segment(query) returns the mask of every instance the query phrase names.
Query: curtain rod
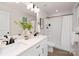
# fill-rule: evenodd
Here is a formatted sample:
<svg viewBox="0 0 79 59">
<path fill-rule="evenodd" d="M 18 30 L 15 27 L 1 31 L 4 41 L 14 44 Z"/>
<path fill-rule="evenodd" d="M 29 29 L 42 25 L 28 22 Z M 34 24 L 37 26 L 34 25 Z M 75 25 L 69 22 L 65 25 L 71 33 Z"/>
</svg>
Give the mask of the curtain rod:
<svg viewBox="0 0 79 59">
<path fill-rule="evenodd" d="M 50 18 L 59 17 L 64 16 L 73 15 L 73 13 L 69 14 L 67 14 L 56 16 L 47 17 L 45 18 Z"/>
</svg>

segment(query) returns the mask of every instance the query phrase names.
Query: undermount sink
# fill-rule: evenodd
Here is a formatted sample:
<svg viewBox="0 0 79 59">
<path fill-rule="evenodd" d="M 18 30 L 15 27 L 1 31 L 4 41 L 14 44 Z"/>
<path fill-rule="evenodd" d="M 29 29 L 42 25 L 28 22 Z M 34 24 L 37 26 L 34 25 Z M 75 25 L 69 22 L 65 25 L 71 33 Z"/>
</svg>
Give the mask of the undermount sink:
<svg viewBox="0 0 79 59">
<path fill-rule="evenodd" d="M 0 44 L 0 48 L 7 48 L 8 46 L 17 46 L 17 47 L 21 45 L 28 45 L 30 41 L 30 43 L 33 43 L 35 40 L 34 37 L 30 38 L 26 40 L 23 37 L 19 37 L 17 39 L 15 39 L 15 42 L 11 44 L 6 45 L 4 42 L 3 44 Z M 16 36 L 17 37 L 17 36 Z"/>
<path fill-rule="evenodd" d="M 17 49 L 15 48 L 20 47 L 24 45 L 28 45 L 21 42 L 15 42 L 17 43 L 13 43 L 8 45 L 4 45 L 0 46 L 0 48 L 9 48 L 7 49 L 12 48 L 13 50 L 13 48 Z"/>
</svg>

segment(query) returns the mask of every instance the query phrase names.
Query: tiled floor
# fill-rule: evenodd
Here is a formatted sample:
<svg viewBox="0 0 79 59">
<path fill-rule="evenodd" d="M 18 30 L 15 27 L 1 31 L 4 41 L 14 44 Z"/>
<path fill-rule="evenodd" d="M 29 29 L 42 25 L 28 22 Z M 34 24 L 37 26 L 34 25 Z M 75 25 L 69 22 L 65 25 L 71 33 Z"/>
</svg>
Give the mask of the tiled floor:
<svg viewBox="0 0 79 59">
<path fill-rule="evenodd" d="M 54 51 L 52 52 L 48 52 L 48 56 L 73 56 L 73 54 L 67 51 L 62 50 L 60 49 L 54 48 Z"/>
</svg>

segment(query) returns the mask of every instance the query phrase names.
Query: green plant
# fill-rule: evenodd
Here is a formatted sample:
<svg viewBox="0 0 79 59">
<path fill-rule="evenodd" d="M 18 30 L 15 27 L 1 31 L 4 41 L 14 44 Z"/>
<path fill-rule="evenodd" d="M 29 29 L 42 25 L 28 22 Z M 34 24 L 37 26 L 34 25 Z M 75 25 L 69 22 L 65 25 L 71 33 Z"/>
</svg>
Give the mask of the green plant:
<svg viewBox="0 0 79 59">
<path fill-rule="evenodd" d="M 32 26 L 33 25 L 29 22 L 23 20 L 25 19 L 22 19 L 22 21 L 16 22 L 15 23 L 20 25 L 23 29 L 24 31 L 26 29 L 31 30 Z"/>
<path fill-rule="evenodd" d="M 29 30 L 31 30 L 32 26 L 33 25 L 29 22 L 27 22 L 26 28 Z"/>
</svg>

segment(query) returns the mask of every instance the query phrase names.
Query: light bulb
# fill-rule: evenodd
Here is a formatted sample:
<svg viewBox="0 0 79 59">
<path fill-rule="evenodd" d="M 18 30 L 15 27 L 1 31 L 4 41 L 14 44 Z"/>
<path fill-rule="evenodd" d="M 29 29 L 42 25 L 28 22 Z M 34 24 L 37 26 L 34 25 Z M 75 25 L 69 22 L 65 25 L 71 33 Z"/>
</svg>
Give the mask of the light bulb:
<svg viewBox="0 0 79 59">
<path fill-rule="evenodd" d="M 29 6 L 32 10 L 33 7 L 33 4 L 31 3 L 30 2 Z"/>
<path fill-rule="evenodd" d="M 31 6 L 27 5 L 27 9 L 30 9 L 30 7 Z"/>
<path fill-rule="evenodd" d="M 27 9 L 32 9 L 33 8 L 33 4 L 31 3 L 30 3 L 25 4 L 27 5 Z"/>
<path fill-rule="evenodd" d="M 31 8 L 31 12 L 32 11 L 35 9 Z"/>
<path fill-rule="evenodd" d="M 27 7 L 27 9 L 31 9 L 30 10 L 35 12 L 33 13 L 38 13 L 40 11 L 38 7 L 34 5 L 32 4 L 34 3 L 25 3 Z"/>
<path fill-rule="evenodd" d="M 37 10 L 38 13 L 40 11 L 38 7 Z"/>
<path fill-rule="evenodd" d="M 20 3 L 22 1 L 16 1 L 16 3 Z"/>
<path fill-rule="evenodd" d="M 37 6 L 34 7 L 34 12 L 37 13 Z"/>
</svg>

